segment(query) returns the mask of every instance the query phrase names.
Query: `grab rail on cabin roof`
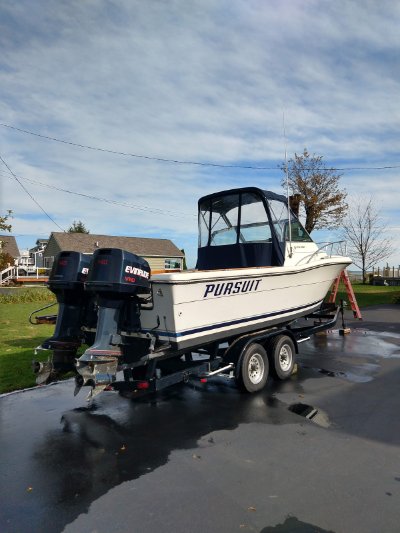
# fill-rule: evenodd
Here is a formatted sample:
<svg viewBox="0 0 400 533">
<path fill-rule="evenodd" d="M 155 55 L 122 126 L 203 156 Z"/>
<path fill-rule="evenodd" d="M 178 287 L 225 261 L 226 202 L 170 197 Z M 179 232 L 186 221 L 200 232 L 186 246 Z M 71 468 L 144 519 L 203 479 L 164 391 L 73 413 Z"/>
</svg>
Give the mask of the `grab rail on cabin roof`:
<svg viewBox="0 0 400 533">
<path fill-rule="evenodd" d="M 314 252 L 308 256 L 302 258 L 295 264 L 298 265 L 305 261 L 307 265 L 312 259 L 316 255 L 326 248 L 327 249 L 326 254 L 327 252 L 328 257 L 332 257 L 333 253 L 333 249 L 334 245 L 338 245 L 335 250 L 335 255 L 346 255 L 347 251 L 347 245 L 346 241 L 337 241 L 322 243 L 317 243 L 318 249 Z"/>
</svg>

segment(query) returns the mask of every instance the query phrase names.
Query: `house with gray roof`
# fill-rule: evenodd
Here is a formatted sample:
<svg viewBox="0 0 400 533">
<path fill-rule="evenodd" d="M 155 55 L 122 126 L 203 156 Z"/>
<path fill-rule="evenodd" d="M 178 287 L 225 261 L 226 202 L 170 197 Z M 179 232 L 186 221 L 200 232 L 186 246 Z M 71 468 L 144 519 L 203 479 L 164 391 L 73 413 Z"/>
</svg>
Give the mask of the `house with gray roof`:
<svg viewBox="0 0 400 533">
<path fill-rule="evenodd" d="M 125 237 L 78 233 L 73 233 L 53 232 L 50 236 L 49 241 L 43 253 L 44 267 L 51 267 L 57 254 L 62 251 L 75 251 L 87 254 L 93 254 L 96 249 L 103 248 L 120 248 L 142 257 L 147 260 L 152 270 L 182 270 L 183 266 L 184 253 L 171 241 L 167 239 L 146 238 L 136 237 Z"/>
<path fill-rule="evenodd" d="M 20 256 L 20 252 L 17 245 L 16 240 L 14 236 L 6 235 L 0 235 L 0 253 L 7 253 L 13 257 L 15 259 L 19 257 Z"/>
</svg>

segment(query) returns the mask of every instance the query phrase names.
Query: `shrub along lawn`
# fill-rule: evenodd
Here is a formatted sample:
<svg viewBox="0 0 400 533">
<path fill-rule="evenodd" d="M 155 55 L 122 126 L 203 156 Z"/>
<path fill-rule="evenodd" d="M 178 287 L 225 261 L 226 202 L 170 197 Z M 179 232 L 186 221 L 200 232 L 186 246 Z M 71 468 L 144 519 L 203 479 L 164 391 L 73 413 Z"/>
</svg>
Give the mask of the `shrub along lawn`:
<svg viewBox="0 0 400 533">
<path fill-rule="evenodd" d="M 23 303 L 36 302 L 38 303 L 37 308 L 41 307 L 39 304 L 43 302 L 43 306 L 56 300 L 54 294 L 46 287 L 40 286 L 38 287 L 16 287 L 3 289 L 0 293 L 0 304 L 7 303 Z"/>
<path fill-rule="evenodd" d="M 47 360 L 48 353 L 44 352 L 35 356 L 34 349 L 45 339 L 51 336 L 54 330 L 54 325 L 30 325 L 28 318 L 31 312 L 45 305 L 50 301 L 54 301 L 54 296 L 46 289 L 15 289 L 11 292 L 11 296 L 0 295 L 0 393 L 35 386 L 35 379 L 31 366 L 32 359 Z M 359 306 L 362 308 L 370 305 L 400 303 L 400 287 L 388 287 L 354 284 L 353 286 Z M 337 302 L 341 298 L 347 301 L 347 295 L 340 285 Z M 52 314 L 57 312 L 55 307 L 45 310 L 41 314 Z"/>
</svg>

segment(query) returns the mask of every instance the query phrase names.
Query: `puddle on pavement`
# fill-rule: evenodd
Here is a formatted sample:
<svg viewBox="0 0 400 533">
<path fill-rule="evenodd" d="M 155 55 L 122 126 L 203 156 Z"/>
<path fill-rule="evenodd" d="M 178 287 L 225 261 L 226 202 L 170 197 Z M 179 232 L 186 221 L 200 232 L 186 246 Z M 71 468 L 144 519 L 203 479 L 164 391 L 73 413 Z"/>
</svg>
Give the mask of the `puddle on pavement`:
<svg viewBox="0 0 400 533">
<path fill-rule="evenodd" d="M 300 368 L 311 370 L 323 376 L 339 378 L 354 383 L 366 383 L 372 381 L 378 374 L 381 368 L 381 359 L 400 358 L 400 335 L 388 332 L 374 332 L 359 328 L 352 330 L 350 334 L 342 336 L 338 330 L 332 330 L 327 334 L 315 335 L 310 341 L 300 345 L 300 353 L 297 358 Z"/>
<path fill-rule="evenodd" d="M 379 370 L 380 366 L 376 364 L 371 364 L 365 363 L 359 366 L 356 371 L 345 370 L 331 370 L 323 368 L 317 368 L 304 364 L 300 365 L 305 369 L 309 369 L 314 371 L 325 376 L 338 378 L 354 383 L 366 383 L 372 381 Z"/>
<path fill-rule="evenodd" d="M 313 406 L 302 403 L 297 403 L 289 406 L 288 410 L 302 417 L 306 418 L 314 423 L 319 426 L 326 428 L 330 427 L 331 424 L 328 416 L 323 410 Z"/>
<path fill-rule="evenodd" d="M 301 351 L 303 351 L 303 346 L 306 352 L 318 352 L 322 350 L 328 350 L 332 353 L 338 352 L 351 355 L 355 353 L 361 356 L 369 356 L 377 358 L 400 358 L 400 334 L 389 332 L 376 332 L 360 328 L 355 328 L 348 334 L 344 335 L 340 335 L 339 330 L 331 330 L 326 334 L 323 333 L 315 335 L 307 342 L 301 345 Z"/>
</svg>

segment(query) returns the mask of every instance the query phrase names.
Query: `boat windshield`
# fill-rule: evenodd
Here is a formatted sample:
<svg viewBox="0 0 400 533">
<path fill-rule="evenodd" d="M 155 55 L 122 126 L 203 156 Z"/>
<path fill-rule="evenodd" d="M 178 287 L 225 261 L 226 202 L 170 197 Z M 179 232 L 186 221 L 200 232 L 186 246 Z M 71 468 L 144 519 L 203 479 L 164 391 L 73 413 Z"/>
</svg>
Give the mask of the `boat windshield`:
<svg viewBox="0 0 400 533">
<path fill-rule="evenodd" d="M 267 242 L 271 240 L 271 230 L 264 204 L 259 196 L 252 193 L 245 193 L 241 195 L 241 203 L 239 194 L 226 195 L 226 196 L 213 198 L 211 202 L 208 201 L 200 206 L 199 235 L 200 239 L 199 246 L 219 246 L 239 243 L 260 242 Z M 240 213 L 240 226 L 239 223 L 239 206 L 241 206 Z"/>
<path fill-rule="evenodd" d="M 240 194 L 232 194 L 211 199 L 200 206 L 199 215 L 199 247 L 229 245 L 240 243 L 262 243 L 271 242 L 272 238 L 271 225 L 269 221 L 263 201 L 257 194 L 248 192 Z M 279 241 L 289 240 L 289 221 L 287 204 L 279 200 L 268 199 L 272 226 Z M 292 241 L 303 242 L 313 242 L 296 217 L 292 213 L 291 218 L 291 235 Z"/>
</svg>

